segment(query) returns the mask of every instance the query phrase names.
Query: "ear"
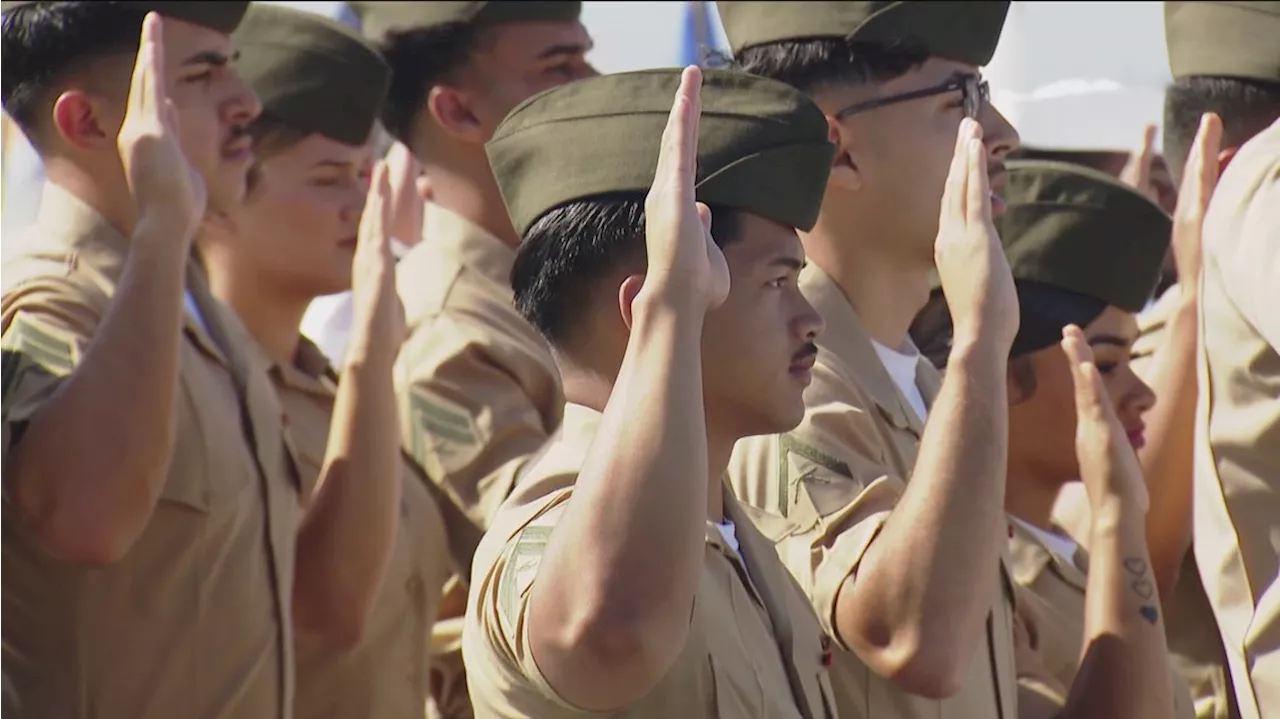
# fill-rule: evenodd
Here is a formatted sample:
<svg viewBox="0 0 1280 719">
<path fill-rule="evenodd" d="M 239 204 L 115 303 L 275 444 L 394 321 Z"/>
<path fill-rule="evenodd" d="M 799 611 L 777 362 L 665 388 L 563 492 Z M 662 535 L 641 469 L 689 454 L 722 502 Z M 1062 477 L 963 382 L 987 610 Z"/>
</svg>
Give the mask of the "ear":
<svg viewBox="0 0 1280 719">
<path fill-rule="evenodd" d="M 828 140 L 835 146 L 835 152 L 832 159 L 832 167 L 829 182 L 846 190 L 855 191 L 861 187 L 861 179 L 860 174 L 849 152 L 852 138 L 847 128 L 839 121 L 832 116 L 827 115 L 828 133 Z"/>
<path fill-rule="evenodd" d="M 625 326 L 630 330 L 633 323 L 633 304 L 643 285 L 645 275 L 635 274 L 627 277 L 619 287 L 618 303 Z"/>
<path fill-rule="evenodd" d="M 1239 149 L 1238 147 L 1228 147 L 1223 149 L 1218 153 L 1219 169 L 1219 177 L 1225 171 L 1237 153 Z"/>
<path fill-rule="evenodd" d="M 92 150 L 100 150 L 115 147 L 116 138 L 123 116 L 117 118 L 111 117 L 106 103 L 99 98 L 95 98 L 81 90 L 67 90 L 58 96 L 54 104 L 52 116 L 55 130 L 63 141 L 76 148 Z"/>
<path fill-rule="evenodd" d="M 430 89 L 427 99 L 427 109 L 434 121 L 449 136 L 460 141 L 476 144 L 484 144 L 485 136 L 482 124 L 471 107 L 471 99 L 466 92 L 449 86 L 437 85 Z"/>
</svg>

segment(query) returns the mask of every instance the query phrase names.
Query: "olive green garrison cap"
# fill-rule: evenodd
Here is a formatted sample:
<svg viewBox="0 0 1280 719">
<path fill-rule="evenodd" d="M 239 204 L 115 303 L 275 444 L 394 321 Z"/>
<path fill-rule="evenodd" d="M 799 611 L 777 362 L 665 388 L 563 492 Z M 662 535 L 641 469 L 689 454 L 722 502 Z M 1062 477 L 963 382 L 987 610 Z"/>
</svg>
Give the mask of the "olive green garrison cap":
<svg viewBox="0 0 1280 719">
<path fill-rule="evenodd" d="M 569 202 L 612 193 L 647 193 L 653 183 L 661 140 L 680 81 L 681 69 L 663 69 L 614 74 L 582 80 L 539 93 L 518 106 L 504 119 L 486 149 L 514 226 L 521 237 L 542 214 Z M 740 72 L 707 70 L 703 77 L 695 194 L 700 202 L 741 209 L 801 230 L 811 229 L 818 216 L 834 150 L 828 139 L 827 122 L 819 109 L 800 92 L 780 82 Z"/>
<path fill-rule="evenodd" d="M 1035 159 L 1007 162 L 1006 212 L 995 221 L 1015 280 L 1031 280 L 1092 297 L 1130 312 L 1139 312 L 1145 307 L 1156 285 L 1172 232 L 1172 221 L 1159 207 L 1137 191 L 1103 173 L 1072 164 Z"/>
<path fill-rule="evenodd" d="M 103 0 L 103 4 L 111 4 L 143 12 L 156 12 L 163 16 L 206 27 L 229 35 L 238 26 L 250 3 L 246 2 L 174 1 L 142 2 Z M 30 5 L 43 6 L 57 6 L 60 2 L 49 2 L 42 0 L 3 2 L 0 11 L 7 13 L 16 8 Z"/>
<path fill-rule="evenodd" d="M 461 23 L 484 25 L 518 21 L 557 20 L 575 20 L 580 16 L 581 2 L 499 0 L 487 2 L 456 2 L 446 1 L 412 2 L 378 1 L 348 3 L 360 18 L 365 36 L 380 41 L 387 32 L 415 29 L 427 29 L 448 24 Z"/>
<path fill-rule="evenodd" d="M 360 145 L 367 141 L 384 102 L 390 80 L 390 70 L 376 49 L 344 24 L 310 12 L 255 2 L 233 37 L 241 56 L 236 69 L 260 96 L 265 112 L 278 118 L 294 129 L 320 134 L 348 145 Z"/>
<path fill-rule="evenodd" d="M 986 65 L 993 57 L 1009 8 L 1009 2 L 909 0 L 896 2 L 873 1 L 821 2 L 716 2 L 725 32 L 735 54 L 751 47 L 780 42 L 829 38 L 846 38 L 852 41 L 878 43 L 900 40 L 917 43 L 930 54 L 974 65 Z"/>
<path fill-rule="evenodd" d="M 1171 71 L 1174 77 L 1205 76 L 1240 77 L 1280 82 L 1280 1 L 1264 2 L 1225 1 L 1221 2 L 1165 2 L 1165 31 Z"/>
</svg>

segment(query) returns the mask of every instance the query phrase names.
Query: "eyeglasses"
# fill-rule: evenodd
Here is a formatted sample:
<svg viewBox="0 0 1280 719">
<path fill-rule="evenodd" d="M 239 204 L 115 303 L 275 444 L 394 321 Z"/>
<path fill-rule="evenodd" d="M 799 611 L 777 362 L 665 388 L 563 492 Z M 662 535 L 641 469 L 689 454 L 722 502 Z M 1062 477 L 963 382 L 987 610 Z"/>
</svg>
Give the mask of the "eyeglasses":
<svg viewBox="0 0 1280 719">
<path fill-rule="evenodd" d="M 976 119 L 984 103 L 990 102 L 990 91 L 988 82 L 976 74 L 953 78 L 939 85 L 909 92 L 857 103 L 841 110 L 834 116 L 839 121 L 858 113 L 885 106 L 959 90 L 963 92 L 963 106 L 965 117 L 972 119 Z"/>
</svg>

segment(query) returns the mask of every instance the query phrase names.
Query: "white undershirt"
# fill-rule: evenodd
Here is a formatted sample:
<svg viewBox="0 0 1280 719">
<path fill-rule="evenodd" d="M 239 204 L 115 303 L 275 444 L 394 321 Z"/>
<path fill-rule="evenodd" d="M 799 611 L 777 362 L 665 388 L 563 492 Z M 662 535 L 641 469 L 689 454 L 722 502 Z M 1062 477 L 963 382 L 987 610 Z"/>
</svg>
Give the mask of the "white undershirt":
<svg viewBox="0 0 1280 719">
<path fill-rule="evenodd" d="M 1057 533 L 1047 531 L 1032 525 L 1016 517 L 1010 518 L 1042 541 L 1049 549 L 1062 558 L 1070 565 L 1075 566 L 1075 557 L 1078 546 L 1076 542 L 1068 537 Z"/>
<path fill-rule="evenodd" d="M 724 522 L 715 524 L 727 544 L 741 557 L 740 545 L 736 535 L 736 527 L 732 520 L 726 518 Z"/>
<path fill-rule="evenodd" d="M 916 383 L 917 371 L 920 356 L 918 351 L 908 343 L 911 350 L 909 354 L 890 348 L 872 339 L 875 350 L 886 370 L 922 424 L 927 418 L 928 411 L 922 395 Z"/>
<path fill-rule="evenodd" d="M 208 333 L 207 325 L 196 304 L 189 290 L 184 291 L 184 308 L 191 316 L 204 333 Z"/>
</svg>

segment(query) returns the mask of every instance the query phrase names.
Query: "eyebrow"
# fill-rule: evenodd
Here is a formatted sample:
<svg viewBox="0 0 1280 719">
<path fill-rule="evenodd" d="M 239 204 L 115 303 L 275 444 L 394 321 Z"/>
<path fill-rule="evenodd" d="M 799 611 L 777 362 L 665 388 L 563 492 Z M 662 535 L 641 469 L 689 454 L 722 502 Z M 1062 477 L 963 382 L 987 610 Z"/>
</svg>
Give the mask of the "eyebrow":
<svg viewBox="0 0 1280 719">
<path fill-rule="evenodd" d="M 1109 345 L 1124 348 L 1129 348 L 1132 344 L 1134 340 L 1110 334 L 1101 334 L 1088 338 L 1088 343 L 1090 346 L 1099 345 Z"/>
<path fill-rule="evenodd" d="M 341 160 L 324 159 L 316 162 L 314 167 L 319 168 L 328 168 L 345 169 L 353 166 L 354 162 Z"/>
<path fill-rule="evenodd" d="M 231 58 L 221 52 L 215 51 L 202 51 L 185 59 L 182 63 L 185 66 L 206 64 L 216 66 L 225 66 L 230 62 Z"/>
<path fill-rule="evenodd" d="M 539 54 L 538 59 L 549 59 L 558 56 L 564 55 L 571 56 L 584 55 L 593 48 L 592 44 L 561 44 L 550 47 Z"/>
<path fill-rule="evenodd" d="M 780 256 L 775 258 L 768 263 L 768 267 L 775 267 L 780 266 L 797 272 L 803 269 L 808 264 L 805 260 L 791 256 Z"/>
</svg>

